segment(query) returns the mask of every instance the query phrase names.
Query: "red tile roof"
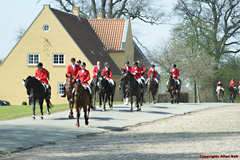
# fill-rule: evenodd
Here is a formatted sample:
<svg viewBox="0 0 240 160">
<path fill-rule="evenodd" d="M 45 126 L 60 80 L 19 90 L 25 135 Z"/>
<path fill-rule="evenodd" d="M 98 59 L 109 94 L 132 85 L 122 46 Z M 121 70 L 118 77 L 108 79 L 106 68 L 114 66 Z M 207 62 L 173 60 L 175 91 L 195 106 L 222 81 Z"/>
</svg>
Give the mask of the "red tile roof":
<svg viewBox="0 0 240 160">
<path fill-rule="evenodd" d="M 109 62 L 114 75 L 118 75 L 117 76 L 121 75 L 121 73 L 119 69 L 115 63 L 111 58 L 108 53 L 103 44 L 96 34 L 91 26 L 86 19 L 77 17 L 77 16 L 70 14 L 51 8 L 51 9 L 59 21 L 63 26 L 65 29 L 75 42 L 85 55 L 92 64 L 93 65 L 95 65 L 97 61 L 100 61 L 103 65 L 105 62 Z"/>
<path fill-rule="evenodd" d="M 94 30 L 103 43 L 107 50 L 121 50 L 122 46 L 122 40 L 124 31 L 125 21 L 127 20 L 123 19 L 89 19 L 88 21 L 91 25 Z"/>
</svg>

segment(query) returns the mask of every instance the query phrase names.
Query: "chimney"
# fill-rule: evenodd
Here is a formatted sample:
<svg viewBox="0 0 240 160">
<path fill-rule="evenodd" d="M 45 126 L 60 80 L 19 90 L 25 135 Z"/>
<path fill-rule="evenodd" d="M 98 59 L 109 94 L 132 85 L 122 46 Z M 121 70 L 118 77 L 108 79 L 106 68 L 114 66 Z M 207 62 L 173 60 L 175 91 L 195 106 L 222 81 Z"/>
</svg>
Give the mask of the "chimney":
<svg viewBox="0 0 240 160">
<path fill-rule="evenodd" d="M 100 14 L 98 14 L 97 17 L 97 19 L 102 19 L 102 15 Z"/>
<path fill-rule="evenodd" d="M 73 15 L 76 15 L 78 18 L 80 16 L 79 13 L 80 8 L 75 6 L 73 8 Z"/>
<path fill-rule="evenodd" d="M 44 7 L 42 8 L 46 9 L 50 9 L 50 5 L 48 4 L 46 4 L 42 6 Z"/>
</svg>

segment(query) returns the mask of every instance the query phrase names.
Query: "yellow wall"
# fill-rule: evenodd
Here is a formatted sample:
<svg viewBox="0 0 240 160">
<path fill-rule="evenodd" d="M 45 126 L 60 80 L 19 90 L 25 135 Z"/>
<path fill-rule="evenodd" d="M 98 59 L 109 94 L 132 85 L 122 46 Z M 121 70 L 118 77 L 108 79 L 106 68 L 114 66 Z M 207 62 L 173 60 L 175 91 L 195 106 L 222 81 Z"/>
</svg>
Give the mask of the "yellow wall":
<svg viewBox="0 0 240 160">
<path fill-rule="evenodd" d="M 127 33 L 127 37 L 125 45 L 125 50 L 121 51 L 110 51 L 109 54 L 118 67 L 121 68 L 125 65 L 126 58 L 128 55 L 128 60 L 131 65 L 134 58 L 134 48 L 132 36 L 132 33 L 130 20 L 129 19 L 129 24 Z M 132 57 L 132 61 L 130 62 L 130 56 Z"/>
<path fill-rule="evenodd" d="M 65 74 L 71 58 L 74 57 L 78 60 L 79 59 L 87 63 L 87 68 L 92 76 L 93 65 L 88 60 L 62 26 L 55 16 L 51 11 L 48 6 L 43 6 L 45 7 L 29 28 L 22 38 L 13 49 L 4 62 L 0 68 L 0 89 L 1 91 L 0 96 L 0 100 L 5 100 L 9 102 L 14 105 L 20 105 L 24 101 L 28 102 L 28 98 L 25 87 L 22 84 L 22 80 L 29 76 L 34 76 L 36 69 L 37 69 L 36 65 L 32 66 L 29 66 L 27 60 L 27 56 L 29 53 L 40 54 L 40 62 L 42 62 L 44 66 L 50 73 L 50 80 L 49 82 L 52 88 L 52 97 L 51 102 L 54 104 L 63 104 L 67 103 L 66 98 L 62 98 L 58 93 L 58 83 L 63 83 L 65 80 Z M 53 64 L 53 53 L 61 53 L 65 54 L 65 65 L 57 66 Z M 44 24 L 48 24 L 50 26 L 50 30 L 46 33 L 43 29 Z M 120 100 L 118 88 L 116 90 L 115 100 Z M 117 84 L 117 87 L 119 84 L 119 77 L 113 77 Z"/>
</svg>

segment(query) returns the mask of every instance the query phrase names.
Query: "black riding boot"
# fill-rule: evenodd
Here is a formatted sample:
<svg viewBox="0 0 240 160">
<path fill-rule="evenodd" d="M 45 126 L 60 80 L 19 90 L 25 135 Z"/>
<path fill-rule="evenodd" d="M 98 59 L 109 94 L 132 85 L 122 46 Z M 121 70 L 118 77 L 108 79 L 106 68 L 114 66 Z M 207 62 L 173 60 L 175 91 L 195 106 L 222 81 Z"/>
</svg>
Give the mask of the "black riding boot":
<svg viewBox="0 0 240 160">
<path fill-rule="evenodd" d="M 70 102 L 71 100 L 73 104 L 74 102 L 75 90 L 72 94 L 72 96 Z"/>
<path fill-rule="evenodd" d="M 63 85 L 63 95 L 60 97 L 66 97 L 65 85 L 64 87 Z"/>
<path fill-rule="evenodd" d="M 158 89 L 158 85 L 159 86 L 157 82 L 156 84 L 156 88 Z"/>
</svg>

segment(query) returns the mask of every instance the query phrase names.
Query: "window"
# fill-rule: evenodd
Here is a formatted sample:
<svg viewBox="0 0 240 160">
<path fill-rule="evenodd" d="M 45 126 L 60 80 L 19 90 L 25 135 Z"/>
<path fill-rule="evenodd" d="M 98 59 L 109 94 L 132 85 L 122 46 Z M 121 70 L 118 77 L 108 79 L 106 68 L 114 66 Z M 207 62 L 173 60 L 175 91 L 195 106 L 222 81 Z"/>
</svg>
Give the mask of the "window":
<svg viewBox="0 0 240 160">
<path fill-rule="evenodd" d="M 58 83 L 58 95 L 63 95 L 63 90 L 64 84 L 62 83 Z"/>
<path fill-rule="evenodd" d="M 44 25 L 43 28 L 44 31 L 47 32 L 51 29 L 50 28 L 49 25 Z"/>
<path fill-rule="evenodd" d="M 38 54 L 28 54 L 28 65 L 35 65 L 39 63 L 40 59 L 40 55 Z"/>
<path fill-rule="evenodd" d="M 65 65 L 65 55 L 63 54 L 53 54 L 53 65 Z"/>
</svg>

